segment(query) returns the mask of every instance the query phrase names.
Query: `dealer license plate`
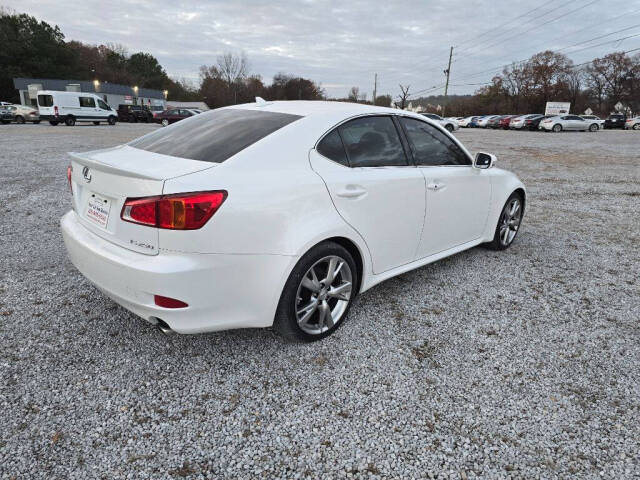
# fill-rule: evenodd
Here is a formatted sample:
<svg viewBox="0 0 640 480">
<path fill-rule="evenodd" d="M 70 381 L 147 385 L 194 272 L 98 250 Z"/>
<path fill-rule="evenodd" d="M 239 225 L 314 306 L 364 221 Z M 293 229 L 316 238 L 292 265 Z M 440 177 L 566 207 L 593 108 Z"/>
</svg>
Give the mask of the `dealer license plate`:
<svg viewBox="0 0 640 480">
<path fill-rule="evenodd" d="M 111 201 L 94 193 L 91 193 L 87 205 L 86 216 L 89 220 L 103 228 L 106 228 L 108 221 L 111 205 Z"/>
</svg>

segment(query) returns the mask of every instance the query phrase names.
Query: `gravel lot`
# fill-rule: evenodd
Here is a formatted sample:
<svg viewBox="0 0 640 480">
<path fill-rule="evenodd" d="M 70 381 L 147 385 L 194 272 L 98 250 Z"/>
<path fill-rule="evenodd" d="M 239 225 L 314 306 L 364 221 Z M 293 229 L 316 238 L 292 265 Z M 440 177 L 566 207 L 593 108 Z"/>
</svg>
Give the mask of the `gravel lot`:
<svg viewBox="0 0 640 480">
<path fill-rule="evenodd" d="M 0 125 L 0 228 L 3 251 L 0 278 L 0 478 L 410 478 L 638 478 L 640 474 L 640 291 L 638 283 L 640 235 L 640 133 L 619 131 L 556 134 L 468 130 L 456 134 L 472 149 L 497 153 L 500 165 L 516 172 L 528 186 L 528 205 L 523 227 L 513 247 L 500 254 L 479 247 L 386 282 L 358 297 L 347 324 L 326 341 L 309 345 L 286 344 L 267 330 L 234 331 L 194 336 L 166 336 L 102 296 L 74 269 L 66 257 L 57 221 L 70 206 L 66 177 L 67 153 L 119 144 L 157 127 L 148 125 L 86 126 Z"/>
</svg>

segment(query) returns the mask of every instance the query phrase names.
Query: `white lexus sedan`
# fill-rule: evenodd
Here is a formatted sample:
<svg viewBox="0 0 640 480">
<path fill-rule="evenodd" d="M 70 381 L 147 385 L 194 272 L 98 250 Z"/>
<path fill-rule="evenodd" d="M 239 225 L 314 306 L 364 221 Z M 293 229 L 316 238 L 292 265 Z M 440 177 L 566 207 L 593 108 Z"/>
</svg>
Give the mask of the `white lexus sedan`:
<svg viewBox="0 0 640 480">
<path fill-rule="evenodd" d="M 483 243 L 499 251 L 512 245 L 525 209 L 525 188 L 515 174 L 495 168 L 495 156 L 481 152 L 473 158 L 464 146 L 439 124 L 418 114 L 392 109 L 338 102 L 259 102 L 212 110 L 155 131 L 122 146 L 84 153 L 72 153 L 68 176 L 74 208 L 61 219 L 61 228 L 70 260 L 84 276 L 116 302 L 166 332 L 193 333 L 245 327 L 271 327 L 288 339 L 308 342 L 328 336 L 342 324 L 356 295 L 387 279 Z"/>
</svg>

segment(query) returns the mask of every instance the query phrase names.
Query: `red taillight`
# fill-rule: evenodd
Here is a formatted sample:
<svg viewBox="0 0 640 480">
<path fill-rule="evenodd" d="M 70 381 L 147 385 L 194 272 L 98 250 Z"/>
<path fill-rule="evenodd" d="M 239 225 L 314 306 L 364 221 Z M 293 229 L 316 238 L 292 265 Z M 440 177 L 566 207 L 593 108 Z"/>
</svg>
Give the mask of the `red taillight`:
<svg viewBox="0 0 640 480">
<path fill-rule="evenodd" d="M 156 305 L 165 308 L 183 308 L 188 307 L 188 304 L 182 301 L 168 297 L 158 295 L 154 295 L 154 301 Z"/>
<path fill-rule="evenodd" d="M 211 192 L 200 192 L 131 199 L 127 199 L 122 207 L 121 218 L 125 221 L 164 229 L 187 230 L 199 229 L 206 223 L 227 198 L 227 191 L 213 191 Z"/>
<path fill-rule="evenodd" d="M 59 111 L 57 106 L 54 106 L 54 115 L 57 116 L 59 115 Z"/>
<path fill-rule="evenodd" d="M 71 193 L 73 193 L 72 184 L 72 174 L 73 168 L 72 170 L 72 165 L 69 165 L 67 168 L 67 176 L 69 187 L 71 191 Z"/>
</svg>

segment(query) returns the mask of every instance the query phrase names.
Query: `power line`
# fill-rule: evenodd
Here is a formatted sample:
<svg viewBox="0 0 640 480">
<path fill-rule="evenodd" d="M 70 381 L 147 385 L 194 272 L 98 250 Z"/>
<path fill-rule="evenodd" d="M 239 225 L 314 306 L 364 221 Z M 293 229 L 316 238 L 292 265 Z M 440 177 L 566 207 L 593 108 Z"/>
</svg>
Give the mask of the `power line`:
<svg viewBox="0 0 640 480">
<path fill-rule="evenodd" d="M 483 47 L 485 49 L 490 48 L 499 44 L 516 36 L 519 36 L 558 20 L 569 15 L 587 7 L 599 1 L 600 0 L 593 0 L 588 3 L 577 8 L 564 13 L 554 18 L 543 23 L 525 30 L 519 32 L 515 35 L 501 39 L 501 40 L 495 43 L 487 45 Z M 475 53 L 471 53 L 459 57 L 459 59 L 468 57 Z"/>
</svg>

